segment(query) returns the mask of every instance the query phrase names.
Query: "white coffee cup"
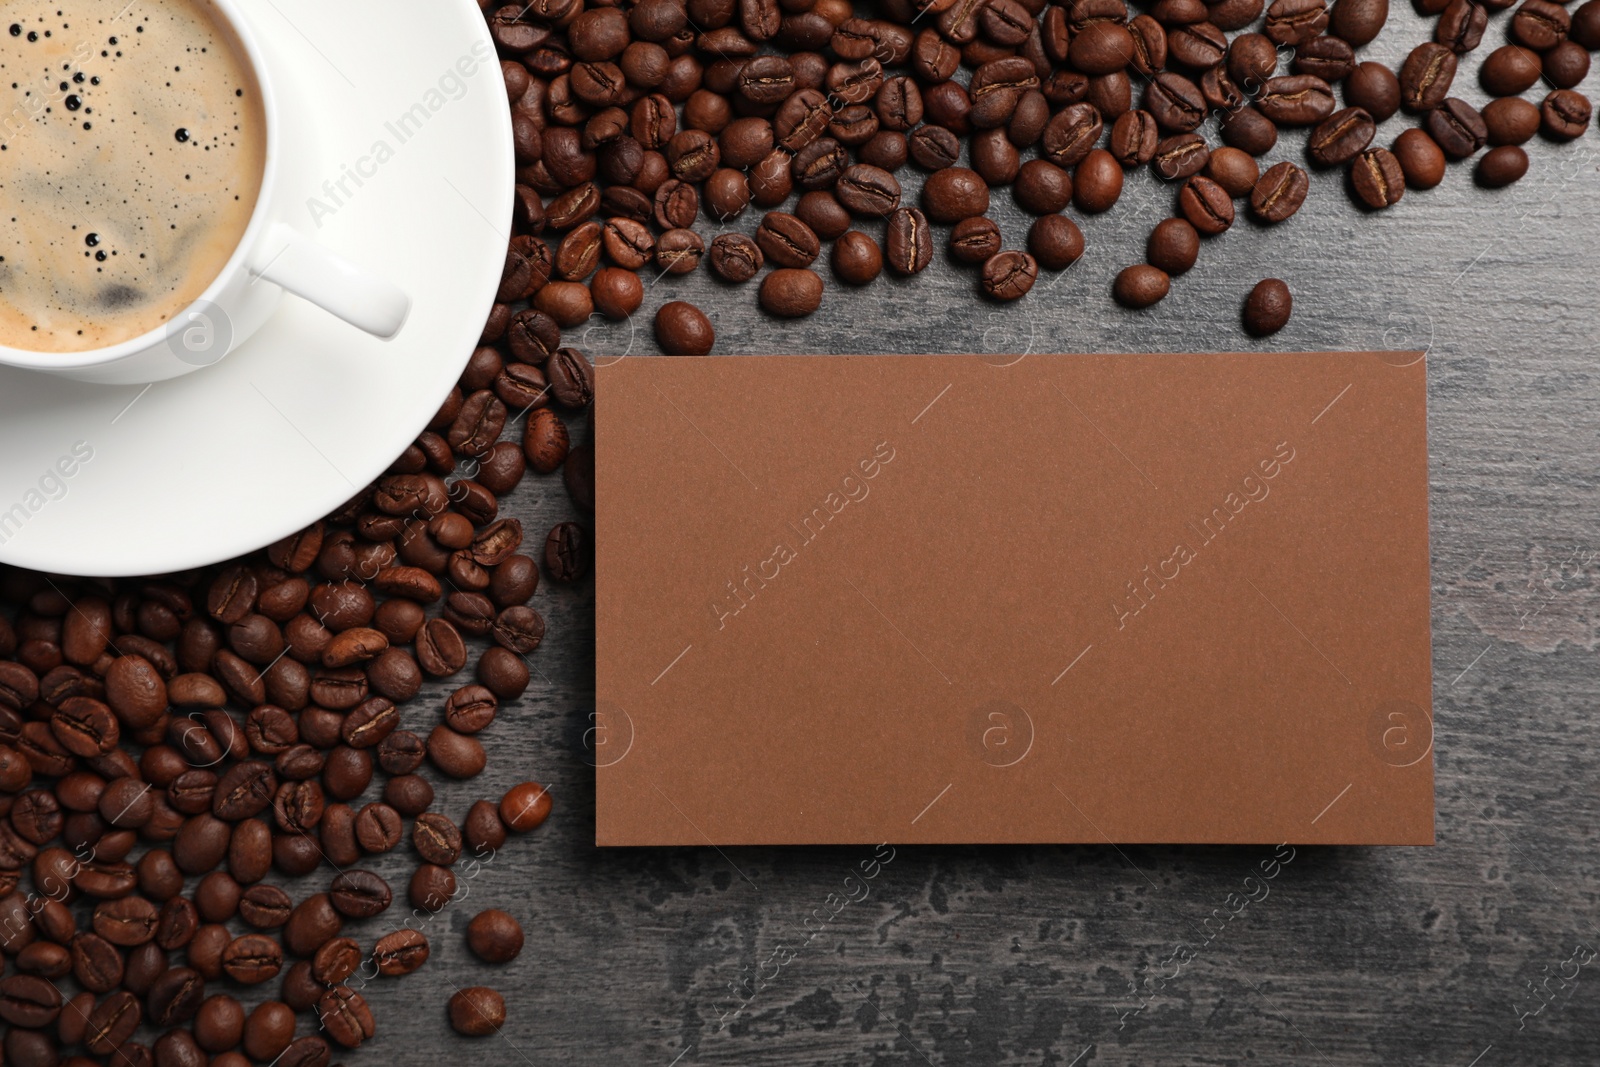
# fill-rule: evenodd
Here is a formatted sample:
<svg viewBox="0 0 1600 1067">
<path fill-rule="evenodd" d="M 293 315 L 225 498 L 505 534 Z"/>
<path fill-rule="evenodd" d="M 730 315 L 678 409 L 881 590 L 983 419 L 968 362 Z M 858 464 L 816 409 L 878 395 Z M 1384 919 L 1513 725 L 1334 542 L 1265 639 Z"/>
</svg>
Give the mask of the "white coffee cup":
<svg viewBox="0 0 1600 1067">
<path fill-rule="evenodd" d="M 102 384 L 142 384 L 175 377 L 215 363 L 267 322 L 285 289 L 365 332 L 388 341 L 399 333 L 410 309 L 411 299 L 399 287 L 326 249 L 274 217 L 276 181 L 283 138 L 276 94 L 258 41 L 233 0 L 207 0 L 232 29 L 248 61 L 260 92 L 265 124 L 264 168 L 253 213 L 240 241 L 220 273 L 194 302 L 157 328 L 115 345 L 75 352 L 42 352 L 0 346 L 0 365 L 18 367 Z"/>
</svg>

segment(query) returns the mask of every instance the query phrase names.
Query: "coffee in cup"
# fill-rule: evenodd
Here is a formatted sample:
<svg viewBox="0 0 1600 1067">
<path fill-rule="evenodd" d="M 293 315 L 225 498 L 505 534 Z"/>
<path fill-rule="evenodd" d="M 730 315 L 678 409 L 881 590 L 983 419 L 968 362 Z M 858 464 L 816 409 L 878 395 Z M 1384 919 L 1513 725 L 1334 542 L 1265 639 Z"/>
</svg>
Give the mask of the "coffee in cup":
<svg viewBox="0 0 1600 1067">
<path fill-rule="evenodd" d="M 11 106 L 0 113 L 0 334 L 0 345 L 33 351 L 80 352 L 114 345 L 159 328 L 195 301 L 221 273 L 251 222 L 264 172 L 267 133 L 262 94 L 246 53 L 229 23 L 208 0 L 165 0 L 121 6 L 101 0 L 49 0 L 7 5 L 0 24 L 0 107 Z"/>
</svg>

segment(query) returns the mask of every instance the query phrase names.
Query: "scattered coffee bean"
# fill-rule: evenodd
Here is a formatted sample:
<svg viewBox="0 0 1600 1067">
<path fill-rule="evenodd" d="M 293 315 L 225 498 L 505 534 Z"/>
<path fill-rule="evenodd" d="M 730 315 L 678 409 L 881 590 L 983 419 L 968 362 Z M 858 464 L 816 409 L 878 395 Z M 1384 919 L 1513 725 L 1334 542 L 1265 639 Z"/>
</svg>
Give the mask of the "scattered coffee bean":
<svg viewBox="0 0 1600 1067">
<path fill-rule="evenodd" d="M 805 317 L 815 312 L 820 306 L 823 293 L 823 281 L 815 271 L 807 269 L 781 268 L 771 272 L 762 280 L 759 293 L 761 307 L 770 314 L 783 318 Z"/>
<path fill-rule="evenodd" d="M 864 232 L 857 230 L 849 230 L 839 235 L 835 241 L 830 256 L 831 266 L 836 276 L 847 284 L 858 286 L 868 284 L 878 276 L 882 269 L 883 257 L 877 242 Z"/>
<path fill-rule="evenodd" d="M 505 1021 L 505 999 L 495 990 L 484 987 L 469 987 L 457 991 L 449 1000 L 448 1013 L 450 1024 L 455 1031 L 465 1036 L 478 1037 L 489 1036 L 498 1032 Z"/>
<path fill-rule="evenodd" d="M 1051 270 L 1063 270 L 1080 258 L 1085 248 L 1084 238 L 1079 227 L 1063 214 L 1040 215 L 1031 226 L 1028 237 L 1028 249 L 1040 267 Z"/>
<path fill-rule="evenodd" d="M 1437 186 L 1444 177 L 1446 162 L 1444 154 L 1440 148 L 1424 130 L 1414 128 L 1405 131 L 1396 139 L 1392 152 L 1400 165 L 1407 185 L 1414 189 L 1425 190 Z"/>
<path fill-rule="evenodd" d="M 655 317 L 655 332 L 658 345 L 669 355 L 708 355 L 714 343 L 714 330 L 707 316 L 698 308 L 684 301 L 672 301 L 660 306 Z"/>
<path fill-rule="evenodd" d="M 1117 301 L 1124 306 L 1133 309 L 1142 309 L 1157 303 L 1167 295 L 1170 285 L 1169 275 L 1158 268 L 1144 264 L 1137 264 L 1123 269 L 1116 278 L 1113 289 L 1113 293 Z"/>
<path fill-rule="evenodd" d="M 980 282 L 984 295 L 994 300 L 1007 302 L 1019 299 L 1030 291 L 1037 277 L 1038 267 L 1033 257 L 1025 252 L 1013 251 L 1002 251 L 990 257 L 982 264 Z"/>
<path fill-rule="evenodd" d="M 1350 174 L 1352 185 L 1358 199 L 1368 208 L 1381 209 L 1394 205 L 1402 198 L 1406 184 L 1404 169 L 1394 154 L 1384 148 L 1369 148 L 1361 153 L 1352 163 Z"/>
<path fill-rule="evenodd" d="M 1484 145 L 1487 135 L 1486 124 L 1476 109 L 1459 98 L 1448 98 L 1425 116 L 1424 127 L 1445 154 L 1454 159 L 1464 159 L 1476 153 Z"/>
<path fill-rule="evenodd" d="M 1243 311 L 1243 319 L 1246 330 L 1255 336 L 1266 336 L 1281 330 L 1288 322 L 1292 309 L 1292 296 L 1286 284 L 1278 279 L 1266 279 L 1257 283 L 1245 300 Z"/>
<path fill-rule="evenodd" d="M 1528 167 L 1528 156 L 1520 146 L 1508 144 L 1493 148 L 1479 160 L 1475 174 L 1476 180 L 1482 185 L 1489 188 L 1500 188 L 1516 182 L 1526 174 Z"/>
<path fill-rule="evenodd" d="M 468 924 L 466 934 L 468 945 L 474 954 L 487 963 L 499 964 L 514 960 L 523 948 L 524 934 L 516 919 L 503 910 L 491 909 L 479 913 Z"/>
<path fill-rule="evenodd" d="M 526 832 L 540 826 L 551 810 L 549 795 L 542 786 L 534 782 L 524 782 L 514 787 L 505 794 L 500 803 L 499 815 L 509 829 L 519 832 Z"/>
<path fill-rule="evenodd" d="M 1199 236 L 1194 226 L 1184 218 L 1169 218 L 1156 225 L 1147 241 L 1147 262 L 1169 276 L 1175 276 L 1186 272 L 1194 266 L 1199 252 Z"/>
<path fill-rule="evenodd" d="M 1538 132 L 1541 122 L 1539 107 L 1528 101 L 1517 97 L 1509 97 L 1490 101 L 1481 112 L 1485 123 L 1487 143 L 1493 146 L 1524 144 Z"/>
</svg>

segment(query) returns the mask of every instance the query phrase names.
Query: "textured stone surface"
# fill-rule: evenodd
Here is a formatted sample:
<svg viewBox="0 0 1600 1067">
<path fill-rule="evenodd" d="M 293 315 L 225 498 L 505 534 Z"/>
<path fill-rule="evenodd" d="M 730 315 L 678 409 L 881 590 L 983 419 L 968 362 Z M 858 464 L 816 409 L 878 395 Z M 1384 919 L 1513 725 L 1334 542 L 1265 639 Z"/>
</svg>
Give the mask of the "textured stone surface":
<svg viewBox="0 0 1600 1067">
<path fill-rule="evenodd" d="M 1493 194 L 1473 187 L 1468 166 L 1453 165 L 1444 185 L 1375 216 L 1351 206 L 1338 173 L 1314 173 L 1307 208 L 1276 229 L 1249 222 L 1203 245 L 1199 264 L 1157 308 L 1131 315 L 1110 303 L 1111 278 L 1141 255 L 1147 230 L 1171 209 L 1172 192 L 1144 173 L 1131 177 L 1118 210 L 1085 223 L 1086 258 L 1007 308 L 980 302 L 974 272 L 951 270 L 941 251 L 927 275 L 844 294 L 829 273 L 823 311 L 792 324 L 757 313 L 754 284 L 735 292 L 703 275 L 653 284 L 636 327 L 603 325 L 576 341 L 598 359 L 654 351 L 648 316 L 665 299 L 693 299 L 716 321 L 718 353 L 1428 349 L 1429 375 L 1438 841 L 1432 849 L 1303 848 L 1268 881 L 1245 882 L 1273 852 L 1262 848 L 903 848 L 833 917 L 828 902 L 872 849 L 690 849 L 601 852 L 592 847 L 593 775 L 580 743 L 593 698 L 592 581 L 576 592 L 542 587 L 535 602 L 550 624 L 530 693 L 487 732 L 491 769 L 482 781 L 441 785 L 440 808 L 459 819 L 470 800 L 527 776 L 551 783 L 557 804 L 550 822 L 462 881 L 470 896 L 427 924 L 435 955 L 418 975 L 369 986 L 381 1041 L 354 1060 L 476 1055 L 491 1063 L 667 1064 L 1410 1064 L 1443 1067 L 1593 1063 L 1600 999 L 1586 948 L 1599 948 L 1597 645 L 1600 574 L 1595 285 L 1600 261 L 1600 153 L 1594 133 L 1573 145 L 1531 144 L 1528 177 Z M 492 973 L 470 958 L 462 937 L 468 919 L 489 905 L 510 909 L 529 931 L 522 958 Z M 447 1031 L 443 1003 L 456 986 L 494 983 L 508 996 L 504 1038 L 470 1042 Z M 1237 328 L 1243 296 L 1264 275 L 1285 278 L 1297 300 L 1293 322 L 1278 336 L 1255 342 Z M 558 483 L 527 484 L 506 505 L 537 534 L 572 513 Z M 1430 31 L 1407 5 L 1396 4 L 1385 39 L 1362 56 L 1395 63 Z M 1021 245 L 1027 222 L 1000 192 L 993 208 L 1010 248 Z M 1271 158 L 1301 159 L 1302 134 L 1287 131 Z M 1474 57 L 1464 64 L 1458 92 L 1479 104 Z M 375 866 L 398 876 L 410 859 L 396 854 Z M 1493 20 L 1482 52 L 1501 41 L 1503 14 Z M 1379 129 L 1386 145 L 1406 124 L 1399 116 Z"/>
</svg>

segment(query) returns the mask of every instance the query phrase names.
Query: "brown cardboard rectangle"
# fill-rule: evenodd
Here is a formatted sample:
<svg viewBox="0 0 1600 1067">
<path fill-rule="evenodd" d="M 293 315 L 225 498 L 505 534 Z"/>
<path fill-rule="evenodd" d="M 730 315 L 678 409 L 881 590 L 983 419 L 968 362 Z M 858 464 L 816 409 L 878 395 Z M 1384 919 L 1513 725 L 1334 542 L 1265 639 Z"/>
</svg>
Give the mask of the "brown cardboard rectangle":
<svg viewBox="0 0 1600 1067">
<path fill-rule="evenodd" d="M 629 358 L 598 370 L 596 842 L 603 845 L 1081 842 L 1432 844 L 1433 809 L 1425 365 L 1420 353 Z"/>
</svg>

